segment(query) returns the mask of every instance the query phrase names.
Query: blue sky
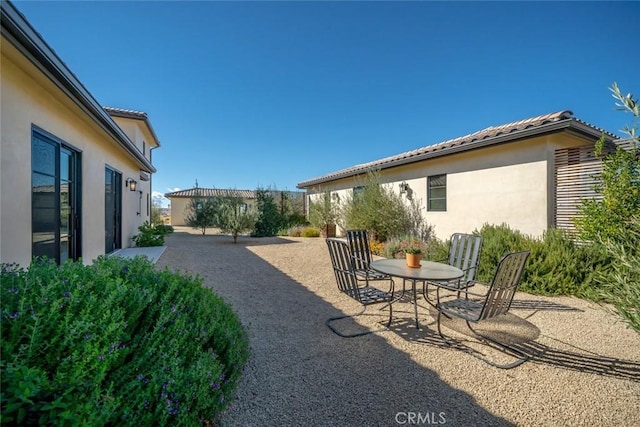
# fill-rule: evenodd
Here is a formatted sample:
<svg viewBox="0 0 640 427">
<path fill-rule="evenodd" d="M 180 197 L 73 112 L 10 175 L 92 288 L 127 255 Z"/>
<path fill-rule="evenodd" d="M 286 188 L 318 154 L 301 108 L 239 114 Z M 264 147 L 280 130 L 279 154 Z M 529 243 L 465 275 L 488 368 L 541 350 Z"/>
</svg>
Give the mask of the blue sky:
<svg viewBox="0 0 640 427">
<path fill-rule="evenodd" d="M 299 182 L 345 168 L 453 138 L 491 126 L 566 109 L 572 110 L 576 117 L 618 134 L 632 116 L 616 111 L 608 87 L 616 80 L 624 92 L 638 92 L 640 85 L 637 27 L 640 17 L 640 2 L 152 2 L 16 2 L 18 8 L 102 105 L 145 111 L 163 146 L 154 152 L 154 191 L 161 193 L 193 187 L 196 179 L 201 187 L 252 189 L 262 186 L 294 191 Z"/>
</svg>

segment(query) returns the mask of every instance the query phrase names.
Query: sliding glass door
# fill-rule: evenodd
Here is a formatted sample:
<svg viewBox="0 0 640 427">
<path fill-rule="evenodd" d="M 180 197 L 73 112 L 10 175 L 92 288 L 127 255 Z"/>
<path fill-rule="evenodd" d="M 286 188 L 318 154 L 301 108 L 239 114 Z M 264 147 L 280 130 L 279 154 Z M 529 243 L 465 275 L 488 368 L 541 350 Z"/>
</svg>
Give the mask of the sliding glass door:
<svg viewBox="0 0 640 427">
<path fill-rule="evenodd" d="M 121 225 L 122 211 L 121 207 L 122 193 L 122 174 L 108 167 L 105 170 L 105 253 L 110 253 L 121 248 Z"/>
<path fill-rule="evenodd" d="M 60 263 L 68 259 L 78 259 L 81 255 L 80 244 L 81 240 L 80 231 L 80 186 L 81 182 L 80 153 L 74 150 L 46 132 L 34 129 L 32 133 L 32 257 L 44 256 L 55 260 Z"/>
</svg>

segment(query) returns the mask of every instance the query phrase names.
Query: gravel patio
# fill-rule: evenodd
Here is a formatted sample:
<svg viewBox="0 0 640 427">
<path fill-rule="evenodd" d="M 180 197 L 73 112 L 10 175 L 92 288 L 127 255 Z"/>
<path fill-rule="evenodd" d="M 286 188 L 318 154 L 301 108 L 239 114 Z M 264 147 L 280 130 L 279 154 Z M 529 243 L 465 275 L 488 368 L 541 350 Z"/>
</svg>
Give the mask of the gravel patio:
<svg viewBox="0 0 640 427">
<path fill-rule="evenodd" d="M 360 307 L 337 289 L 324 239 L 240 237 L 236 245 L 229 236 L 201 235 L 198 231 L 179 227 L 166 240 L 167 247 L 156 266 L 198 275 L 232 306 L 249 332 L 250 356 L 237 390 L 236 399 L 220 420 L 221 426 L 379 426 L 444 424 L 453 426 L 556 425 L 640 426 L 640 336 L 599 305 L 571 297 L 546 298 L 518 292 L 507 324 L 533 359 L 512 370 L 499 370 L 466 353 L 446 346 L 437 333 L 432 310 L 420 308 L 421 331 L 414 328 L 412 305 L 401 302 L 394 305 L 394 320 L 389 330 L 351 339 L 339 338 L 324 325 L 327 318 L 344 313 L 355 313 Z M 388 312 L 371 308 L 355 322 L 347 320 L 337 324 L 346 331 L 380 327 Z M 498 360 L 503 356 L 457 332 L 458 325 L 451 324 L 444 330 L 463 344 Z"/>
</svg>

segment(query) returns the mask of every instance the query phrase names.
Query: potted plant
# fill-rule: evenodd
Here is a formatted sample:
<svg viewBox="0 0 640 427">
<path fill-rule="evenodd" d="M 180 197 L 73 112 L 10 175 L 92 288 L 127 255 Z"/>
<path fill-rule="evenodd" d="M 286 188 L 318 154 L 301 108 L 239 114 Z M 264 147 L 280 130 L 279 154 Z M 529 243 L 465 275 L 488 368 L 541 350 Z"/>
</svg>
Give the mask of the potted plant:
<svg viewBox="0 0 640 427">
<path fill-rule="evenodd" d="M 406 261 L 406 265 L 411 268 L 421 268 L 420 260 L 422 259 L 422 251 L 420 247 L 413 245 L 415 246 L 409 246 L 404 249 Z"/>
</svg>

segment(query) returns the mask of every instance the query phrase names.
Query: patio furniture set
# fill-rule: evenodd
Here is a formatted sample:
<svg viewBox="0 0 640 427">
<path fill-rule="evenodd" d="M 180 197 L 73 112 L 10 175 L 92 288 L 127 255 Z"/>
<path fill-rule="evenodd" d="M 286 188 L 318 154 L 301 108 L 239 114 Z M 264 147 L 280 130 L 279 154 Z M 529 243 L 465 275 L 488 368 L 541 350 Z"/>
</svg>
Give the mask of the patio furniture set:
<svg viewBox="0 0 640 427">
<path fill-rule="evenodd" d="M 337 284 L 340 291 L 362 304 L 361 311 L 353 315 L 342 315 L 327 319 L 326 324 L 336 334 L 347 339 L 377 332 L 372 330 L 350 334 L 343 333 L 336 326 L 334 322 L 363 314 L 369 305 L 380 304 L 389 309 L 389 317 L 383 330 L 389 328 L 393 319 L 393 304 L 402 300 L 408 291 L 413 305 L 416 329 L 420 329 L 418 318 L 418 292 L 422 293 L 425 301 L 437 311 L 436 320 L 438 333 L 446 345 L 453 346 L 453 342 L 442 333 L 442 317 L 462 319 L 473 334 L 482 341 L 514 357 L 515 362 L 500 364 L 472 352 L 471 354 L 496 367 L 508 369 L 524 363 L 529 357 L 515 347 L 481 333 L 473 326 L 490 319 L 497 319 L 508 313 L 529 255 L 529 251 L 506 254 L 498 264 L 492 281 L 486 285 L 486 292 L 473 292 L 478 284 L 476 277 L 482 243 L 481 236 L 459 233 L 452 235 L 448 258 L 440 262 L 421 260 L 419 269 L 407 266 L 404 259 L 373 259 L 366 230 L 347 230 L 347 239 L 333 238 L 326 239 Z M 402 290 L 396 290 L 394 278 L 403 280 Z M 380 283 L 386 283 L 388 287 L 381 289 Z M 407 281 L 411 285 L 407 291 Z"/>
</svg>

